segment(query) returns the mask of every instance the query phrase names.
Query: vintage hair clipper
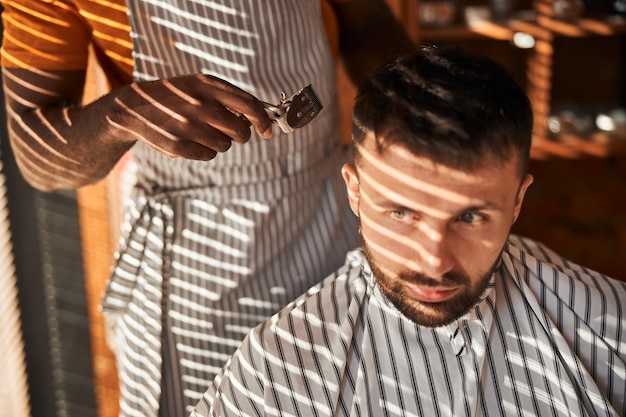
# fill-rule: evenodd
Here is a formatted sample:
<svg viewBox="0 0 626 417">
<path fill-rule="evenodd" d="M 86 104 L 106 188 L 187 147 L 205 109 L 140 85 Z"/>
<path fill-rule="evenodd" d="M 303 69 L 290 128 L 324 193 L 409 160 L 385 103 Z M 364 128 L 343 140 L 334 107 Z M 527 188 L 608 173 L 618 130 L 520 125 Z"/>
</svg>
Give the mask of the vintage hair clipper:
<svg viewBox="0 0 626 417">
<path fill-rule="evenodd" d="M 317 95 L 310 84 L 297 92 L 289 98 L 286 98 L 285 92 L 281 92 L 281 99 L 279 105 L 272 105 L 268 103 L 263 103 L 267 113 L 274 123 L 278 125 L 284 133 L 289 133 L 308 124 L 312 120 L 316 117 L 323 107 Z"/>
</svg>

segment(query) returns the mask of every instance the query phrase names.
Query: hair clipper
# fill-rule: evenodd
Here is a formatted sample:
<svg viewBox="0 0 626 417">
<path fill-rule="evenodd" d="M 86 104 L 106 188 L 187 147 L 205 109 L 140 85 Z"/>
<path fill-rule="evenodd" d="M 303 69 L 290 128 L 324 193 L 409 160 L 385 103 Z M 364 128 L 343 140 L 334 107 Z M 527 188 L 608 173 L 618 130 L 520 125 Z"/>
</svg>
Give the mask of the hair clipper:
<svg viewBox="0 0 626 417">
<path fill-rule="evenodd" d="M 285 92 L 281 92 L 281 99 L 279 105 L 272 105 L 268 103 L 263 103 L 266 111 L 272 122 L 278 125 L 284 133 L 289 133 L 306 125 L 317 116 L 323 107 L 317 95 L 310 84 L 297 92 L 289 98 L 286 98 Z"/>
</svg>

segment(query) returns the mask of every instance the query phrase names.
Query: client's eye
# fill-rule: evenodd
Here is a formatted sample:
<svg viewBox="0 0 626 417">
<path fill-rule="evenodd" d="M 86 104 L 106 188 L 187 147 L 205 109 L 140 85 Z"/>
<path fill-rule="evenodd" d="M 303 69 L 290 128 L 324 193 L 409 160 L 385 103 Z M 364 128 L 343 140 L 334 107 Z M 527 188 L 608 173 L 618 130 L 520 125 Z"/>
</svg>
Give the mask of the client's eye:
<svg viewBox="0 0 626 417">
<path fill-rule="evenodd" d="M 467 213 L 463 213 L 458 217 L 461 222 L 467 223 L 469 224 L 477 222 L 482 220 L 484 218 L 483 217 L 475 213 L 469 212 L 465 212 Z"/>
</svg>

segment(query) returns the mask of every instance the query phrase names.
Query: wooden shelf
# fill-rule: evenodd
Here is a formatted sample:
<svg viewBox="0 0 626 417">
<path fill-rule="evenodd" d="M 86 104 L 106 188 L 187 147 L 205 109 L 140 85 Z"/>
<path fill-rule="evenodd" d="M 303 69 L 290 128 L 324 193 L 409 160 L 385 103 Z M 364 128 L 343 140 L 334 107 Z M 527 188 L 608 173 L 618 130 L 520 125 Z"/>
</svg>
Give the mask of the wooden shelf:
<svg viewBox="0 0 626 417">
<path fill-rule="evenodd" d="M 512 41 L 515 33 L 525 33 L 539 39 L 548 39 L 554 36 L 581 37 L 596 36 L 613 36 L 626 34 L 626 19 L 610 16 L 603 19 L 582 18 L 571 22 L 557 20 L 540 15 L 535 19 L 531 20 L 512 19 L 504 23 L 498 23 L 487 20 L 444 27 L 430 28 L 426 27 L 419 30 L 420 38 L 425 41 L 449 41 L 482 38 L 487 38 L 498 40 Z"/>
<path fill-rule="evenodd" d="M 626 137 L 612 137 L 602 133 L 597 133 L 588 138 L 583 138 L 572 135 L 562 135 L 557 140 L 537 138 L 533 139 L 533 146 L 531 152 L 531 157 L 537 159 L 546 159 L 556 157 L 574 159 L 585 157 L 594 157 L 605 158 L 620 155 L 626 155 Z"/>
<path fill-rule="evenodd" d="M 537 18 L 537 24 L 543 28 L 549 30 L 558 36 L 577 37 L 600 36 L 614 36 L 626 33 L 626 21 L 612 16 L 602 20 L 598 19 L 585 18 L 577 19 L 571 22 L 563 21 L 540 15 Z"/>
</svg>

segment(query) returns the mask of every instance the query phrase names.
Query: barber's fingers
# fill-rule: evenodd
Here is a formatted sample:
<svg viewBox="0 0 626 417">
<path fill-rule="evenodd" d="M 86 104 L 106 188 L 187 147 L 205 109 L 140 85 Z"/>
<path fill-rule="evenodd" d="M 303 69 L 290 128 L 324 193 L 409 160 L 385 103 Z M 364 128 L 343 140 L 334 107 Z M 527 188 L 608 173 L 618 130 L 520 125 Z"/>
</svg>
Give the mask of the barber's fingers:
<svg viewBox="0 0 626 417">
<path fill-rule="evenodd" d="M 272 123 L 265 110 L 263 103 L 254 96 L 243 90 L 225 81 L 218 78 L 206 75 L 201 75 L 200 79 L 207 87 L 201 90 L 202 95 L 201 99 L 205 106 L 212 102 L 227 109 L 239 117 L 245 122 L 252 125 L 260 136 L 267 138 L 271 136 L 272 128 Z M 217 120 L 209 120 L 208 122 L 217 124 Z"/>
<path fill-rule="evenodd" d="M 220 79 L 204 75 L 192 75 L 155 81 L 134 84 L 126 88 L 115 97 L 116 109 L 108 115 L 109 122 L 118 129 L 169 156 L 205 160 L 213 158 L 216 153 L 228 151 L 233 141 L 239 143 L 246 143 L 251 135 L 251 124 L 261 136 L 269 137 L 272 131 L 271 122 L 260 101 L 248 93 Z"/>
</svg>

